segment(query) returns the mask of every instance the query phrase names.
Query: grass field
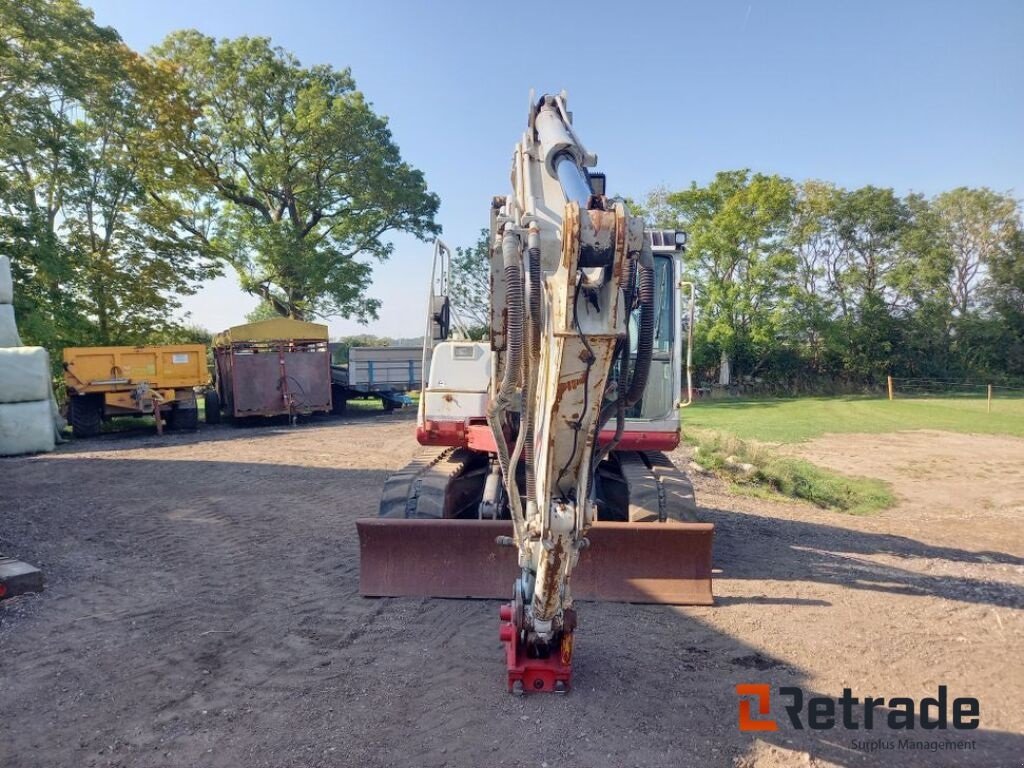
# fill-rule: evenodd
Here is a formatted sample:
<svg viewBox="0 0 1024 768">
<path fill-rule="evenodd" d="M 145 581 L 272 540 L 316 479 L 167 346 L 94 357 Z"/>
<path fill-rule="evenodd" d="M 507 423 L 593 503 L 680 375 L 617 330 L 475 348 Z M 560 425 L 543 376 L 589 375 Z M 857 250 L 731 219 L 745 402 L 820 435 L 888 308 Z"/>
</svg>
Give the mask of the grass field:
<svg viewBox="0 0 1024 768">
<path fill-rule="evenodd" d="M 707 400 L 698 402 L 683 411 L 683 429 L 709 430 L 734 435 L 740 438 L 771 443 L 794 443 L 829 433 L 883 433 L 904 430 L 929 429 L 969 433 L 1003 434 L 1024 437 L 1024 399 L 994 399 L 991 413 L 987 413 L 985 398 L 929 398 L 888 400 L 884 398 L 853 397 L 728 400 Z"/>
<path fill-rule="evenodd" d="M 697 450 L 695 458 L 703 467 L 734 483 L 741 492 L 774 493 L 806 500 L 823 507 L 854 513 L 865 513 L 891 506 L 895 499 L 887 484 L 877 479 L 842 475 L 787 456 L 781 456 L 764 444 L 796 443 L 830 433 L 884 433 L 920 429 L 1024 436 L 1024 399 L 994 399 L 990 414 L 985 399 L 968 397 L 887 399 L 876 397 L 823 397 L 819 398 L 716 400 L 701 401 L 683 411 L 683 435 Z M 751 473 L 739 474 L 729 464 L 729 459 L 744 461 L 757 469 Z"/>
</svg>

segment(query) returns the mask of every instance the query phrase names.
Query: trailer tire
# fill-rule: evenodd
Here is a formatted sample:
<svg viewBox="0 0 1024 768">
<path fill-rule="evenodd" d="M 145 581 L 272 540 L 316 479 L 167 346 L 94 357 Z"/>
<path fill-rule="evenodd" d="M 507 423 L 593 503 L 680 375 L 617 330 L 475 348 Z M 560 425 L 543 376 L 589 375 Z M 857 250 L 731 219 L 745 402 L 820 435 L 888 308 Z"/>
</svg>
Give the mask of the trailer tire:
<svg viewBox="0 0 1024 768">
<path fill-rule="evenodd" d="M 68 420 L 72 427 L 72 433 L 77 438 L 86 438 L 98 435 L 101 430 L 103 410 L 103 395 L 74 395 L 69 398 L 68 413 Z"/>
<path fill-rule="evenodd" d="M 220 424 L 222 415 L 221 412 L 221 405 L 219 395 L 216 391 L 208 391 L 204 394 L 205 424 Z"/>
<path fill-rule="evenodd" d="M 197 431 L 199 423 L 197 407 L 187 408 L 183 407 L 179 404 L 175 404 L 171 409 L 166 418 L 167 429 L 174 431 Z"/>
<path fill-rule="evenodd" d="M 382 397 L 381 400 L 383 410 L 388 413 L 392 412 L 399 406 L 395 401 L 388 398 Z"/>
<path fill-rule="evenodd" d="M 331 413 L 337 416 L 341 416 L 345 414 L 347 410 L 347 399 L 339 387 L 332 387 L 332 398 Z"/>
</svg>

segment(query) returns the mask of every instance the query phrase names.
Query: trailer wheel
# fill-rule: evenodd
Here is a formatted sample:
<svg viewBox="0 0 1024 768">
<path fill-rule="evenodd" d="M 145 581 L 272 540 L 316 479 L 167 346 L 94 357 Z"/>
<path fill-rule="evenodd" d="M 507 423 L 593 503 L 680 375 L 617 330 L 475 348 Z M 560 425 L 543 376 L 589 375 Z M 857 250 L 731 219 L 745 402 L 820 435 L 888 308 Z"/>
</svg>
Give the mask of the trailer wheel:
<svg viewBox="0 0 1024 768">
<path fill-rule="evenodd" d="M 216 391 L 212 390 L 204 393 L 205 421 L 208 424 L 219 424 L 221 421 L 221 407 L 219 395 Z"/>
<path fill-rule="evenodd" d="M 382 405 L 384 411 L 389 413 L 395 410 L 399 406 L 395 401 L 388 398 L 381 397 L 381 401 Z"/>
<path fill-rule="evenodd" d="M 171 409 L 166 418 L 167 429 L 171 430 L 190 431 L 195 431 L 199 428 L 198 407 L 187 408 L 183 407 L 179 404 L 175 404 Z"/>
<path fill-rule="evenodd" d="M 68 411 L 68 419 L 71 424 L 73 435 L 78 438 L 96 437 L 101 431 L 103 404 L 103 395 L 75 395 L 70 397 Z"/>
<path fill-rule="evenodd" d="M 347 398 L 345 388 L 332 381 L 331 390 L 331 399 L 332 397 L 331 414 L 340 416 L 345 414 L 347 410 Z"/>
</svg>

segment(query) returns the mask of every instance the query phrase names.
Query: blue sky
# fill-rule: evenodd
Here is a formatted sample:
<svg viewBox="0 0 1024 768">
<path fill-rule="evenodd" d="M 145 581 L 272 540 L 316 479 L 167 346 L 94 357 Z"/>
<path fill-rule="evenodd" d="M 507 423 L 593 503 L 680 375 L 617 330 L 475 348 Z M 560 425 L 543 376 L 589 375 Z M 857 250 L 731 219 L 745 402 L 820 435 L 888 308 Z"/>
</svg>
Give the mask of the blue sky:
<svg viewBox="0 0 1024 768">
<path fill-rule="evenodd" d="M 350 67 L 360 89 L 389 122 L 405 159 L 425 172 L 429 187 L 442 198 L 439 221 L 449 245 L 470 244 L 486 221 L 490 197 L 506 192 L 511 151 L 525 124 L 528 92 L 568 90 L 578 132 L 608 175 L 610 193 L 639 197 L 658 185 L 677 187 L 710 179 L 716 171 L 744 167 L 799 178 L 824 178 L 850 187 L 869 184 L 930 193 L 961 185 L 986 186 L 1024 196 L 1024 2 L 575 2 L 516 4 L 462 1 L 387 2 L 230 0 L 86 0 L 99 23 L 115 27 L 130 45 L 143 51 L 177 28 L 195 28 L 214 37 L 268 36 L 307 63 Z M 420 335 L 431 248 L 408 237 L 396 237 L 396 256 L 376 268 L 372 294 L 384 301 L 379 321 L 366 327 L 344 320 L 331 320 L 332 334 Z M 229 274 L 184 302 L 194 321 L 214 331 L 239 322 L 256 301 L 240 292 Z"/>
</svg>

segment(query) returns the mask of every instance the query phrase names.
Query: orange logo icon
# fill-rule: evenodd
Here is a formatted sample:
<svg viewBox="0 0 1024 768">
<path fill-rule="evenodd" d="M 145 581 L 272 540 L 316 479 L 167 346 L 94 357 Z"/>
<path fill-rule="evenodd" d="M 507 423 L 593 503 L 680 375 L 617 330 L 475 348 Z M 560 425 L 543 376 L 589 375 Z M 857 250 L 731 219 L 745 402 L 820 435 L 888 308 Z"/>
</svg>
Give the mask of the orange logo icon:
<svg viewBox="0 0 1024 768">
<path fill-rule="evenodd" d="M 746 698 L 739 698 L 739 729 L 744 732 L 757 731 L 775 731 L 779 728 L 773 719 L 753 719 L 751 711 L 751 701 Z M 758 705 L 757 710 L 759 715 L 765 716 L 770 714 L 770 687 L 766 684 L 736 684 L 736 693 L 741 697 L 751 696 L 756 697 Z"/>
</svg>

